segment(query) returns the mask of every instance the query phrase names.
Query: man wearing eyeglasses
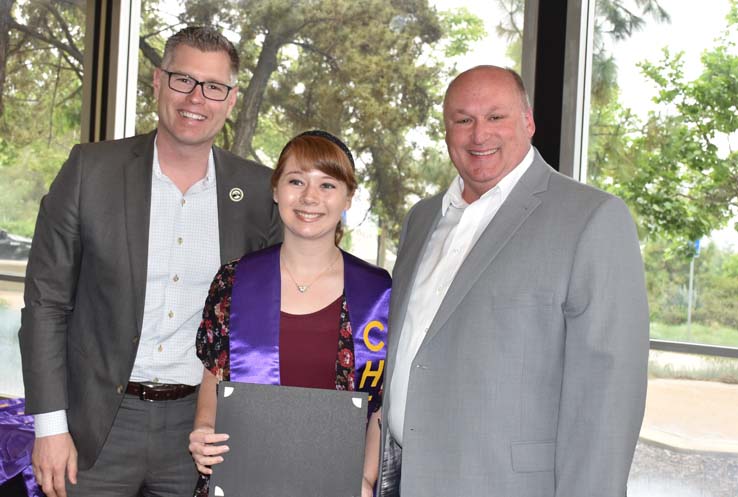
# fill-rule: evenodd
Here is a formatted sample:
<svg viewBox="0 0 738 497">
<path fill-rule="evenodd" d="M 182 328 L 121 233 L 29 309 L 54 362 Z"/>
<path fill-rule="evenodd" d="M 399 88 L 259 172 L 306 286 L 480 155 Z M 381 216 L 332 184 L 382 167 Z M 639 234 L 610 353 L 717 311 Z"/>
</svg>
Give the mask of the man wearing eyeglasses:
<svg viewBox="0 0 738 497">
<path fill-rule="evenodd" d="M 159 106 L 157 131 L 133 138 L 75 146 L 41 204 L 27 270 L 25 300 L 20 334 L 27 412 L 36 415 L 36 442 L 33 455 L 34 474 L 48 497 L 83 496 L 191 496 L 198 475 L 187 448 L 195 410 L 196 391 L 203 369 L 194 352 L 195 334 L 211 279 L 222 263 L 278 241 L 280 231 L 269 185 L 271 170 L 212 146 L 236 102 L 239 57 L 230 41 L 210 28 L 192 27 L 178 32 L 167 41 L 161 66 L 154 71 L 153 88 Z"/>
</svg>

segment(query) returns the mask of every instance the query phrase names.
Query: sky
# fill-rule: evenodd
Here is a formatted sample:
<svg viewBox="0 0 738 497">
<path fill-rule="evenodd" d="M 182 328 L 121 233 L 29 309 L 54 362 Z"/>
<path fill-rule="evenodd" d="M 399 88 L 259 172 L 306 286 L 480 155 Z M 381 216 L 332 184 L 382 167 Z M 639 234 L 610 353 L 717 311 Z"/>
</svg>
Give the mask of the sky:
<svg viewBox="0 0 738 497">
<path fill-rule="evenodd" d="M 642 115 L 644 110 L 653 107 L 651 100 L 656 91 L 649 85 L 644 85 L 645 80 L 636 64 L 643 61 L 658 62 L 662 57 L 662 48 L 668 45 L 670 52 L 684 51 L 685 75 L 689 79 L 698 76 L 700 71 L 700 55 L 705 49 L 714 46 L 714 40 L 725 25 L 725 16 L 728 12 L 729 4 L 727 0 L 703 0 L 696 2 L 681 0 L 662 0 L 661 4 L 671 16 L 671 24 L 659 24 L 651 20 L 643 31 L 635 33 L 632 37 L 622 42 L 611 44 L 612 49 L 618 63 L 622 100 L 635 111 Z"/>
</svg>

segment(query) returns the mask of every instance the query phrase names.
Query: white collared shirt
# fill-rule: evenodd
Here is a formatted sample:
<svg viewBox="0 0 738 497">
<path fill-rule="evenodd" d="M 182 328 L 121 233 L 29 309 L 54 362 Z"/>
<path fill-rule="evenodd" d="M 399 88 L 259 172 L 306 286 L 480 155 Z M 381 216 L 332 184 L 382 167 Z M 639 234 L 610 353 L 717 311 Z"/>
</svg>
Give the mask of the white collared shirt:
<svg viewBox="0 0 738 497">
<path fill-rule="evenodd" d="M 452 182 L 442 200 L 441 217 L 423 253 L 410 295 L 404 322 L 402 326 L 390 388 L 390 402 L 388 416 L 390 433 L 401 446 L 408 387 L 411 365 L 442 302 L 458 270 L 469 252 L 494 217 L 505 200 L 533 161 L 534 154 L 532 146 L 523 160 L 494 186 L 477 200 L 469 204 L 462 198 L 463 180 L 458 175 Z"/>
<path fill-rule="evenodd" d="M 191 186 L 184 195 L 174 183 L 162 172 L 155 145 L 153 160 L 146 288 L 142 328 L 137 352 L 130 380 L 198 385 L 202 377 L 202 365 L 195 353 L 195 337 L 210 284 L 220 265 L 220 251 L 215 166 L 212 148 L 209 156 L 206 176 Z M 68 432 L 66 411 L 60 410 L 52 412 L 35 415 L 35 432 L 38 437 Z"/>
<path fill-rule="evenodd" d="M 209 156 L 206 176 L 191 186 L 184 195 L 174 183 L 162 172 L 155 147 L 153 166 L 146 291 L 141 335 L 130 381 L 152 381 L 161 383 L 198 385 L 202 377 L 202 364 L 195 354 L 195 336 L 202 317 L 203 305 L 213 278 L 220 266 L 220 252 L 215 168 L 212 148 Z"/>
</svg>

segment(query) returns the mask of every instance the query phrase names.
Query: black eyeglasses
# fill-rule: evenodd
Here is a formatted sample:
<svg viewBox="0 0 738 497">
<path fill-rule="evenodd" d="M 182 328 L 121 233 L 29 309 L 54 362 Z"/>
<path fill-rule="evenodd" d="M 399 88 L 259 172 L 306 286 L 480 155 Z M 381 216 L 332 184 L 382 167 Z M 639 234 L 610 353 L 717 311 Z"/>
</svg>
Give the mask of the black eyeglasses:
<svg viewBox="0 0 738 497">
<path fill-rule="evenodd" d="M 225 101 L 233 87 L 221 83 L 204 81 L 206 82 L 201 82 L 186 74 L 168 71 L 161 68 L 161 70 L 168 75 L 168 85 L 170 89 L 177 92 L 187 94 L 191 93 L 198 85 L 201 86 L 203 95 L 206 98 L 215 101 Z"/>
</svg>

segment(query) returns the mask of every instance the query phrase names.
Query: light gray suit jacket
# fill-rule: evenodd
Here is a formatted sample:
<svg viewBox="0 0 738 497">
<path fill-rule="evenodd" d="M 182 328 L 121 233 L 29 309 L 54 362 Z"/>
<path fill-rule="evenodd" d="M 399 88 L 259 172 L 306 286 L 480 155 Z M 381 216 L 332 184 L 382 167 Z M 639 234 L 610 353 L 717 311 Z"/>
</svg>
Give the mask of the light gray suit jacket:
<svg viewBox="0 0 738 497">
<path fill-rule="evenodd" d="M 70 432 L 78 449 L 80 470 L 93 464 L 111 427 L 132 370 L 142 325 L 146 282 L 152 167 L 155 133 L 127 139 L 75 146 L 41 203 L 27 269 L 20 339 L 27 413 L 40 413 L 66 409 Z M 269 182 L 271 170 L 214 147 L 221 261 L 227 262 L 247 252 L 265 247 L 279 240 L 281 232 Z M 240 202 L 230 201 L 229 191 L 236 187 L 243 189 L 244 197 Z"/>
<path fill-rule="evenodd" d="M 615 197 L 572 180 L 552 170 L 536 152 L 535 159 L 465 259 L 449 289 L 412 364 L 404 422 L 400 494 L 404 497 L 428 496 L 499 497 L 623 497 L 644 410 L 646 388 L 649 322 L 643 268 L 635 226 L 624 203 Z M 418 203 L 407 216 L 393 279 L 384 412 L 385 417 L 393 400 L 390 394 L 396 351 L 415 274 L 427 243 L 440 218 L 442 194 Z M 385 476 L 396 469 L 387 421 L 383 422 L 383 496 L 397 495 Z"/>
</svg>

